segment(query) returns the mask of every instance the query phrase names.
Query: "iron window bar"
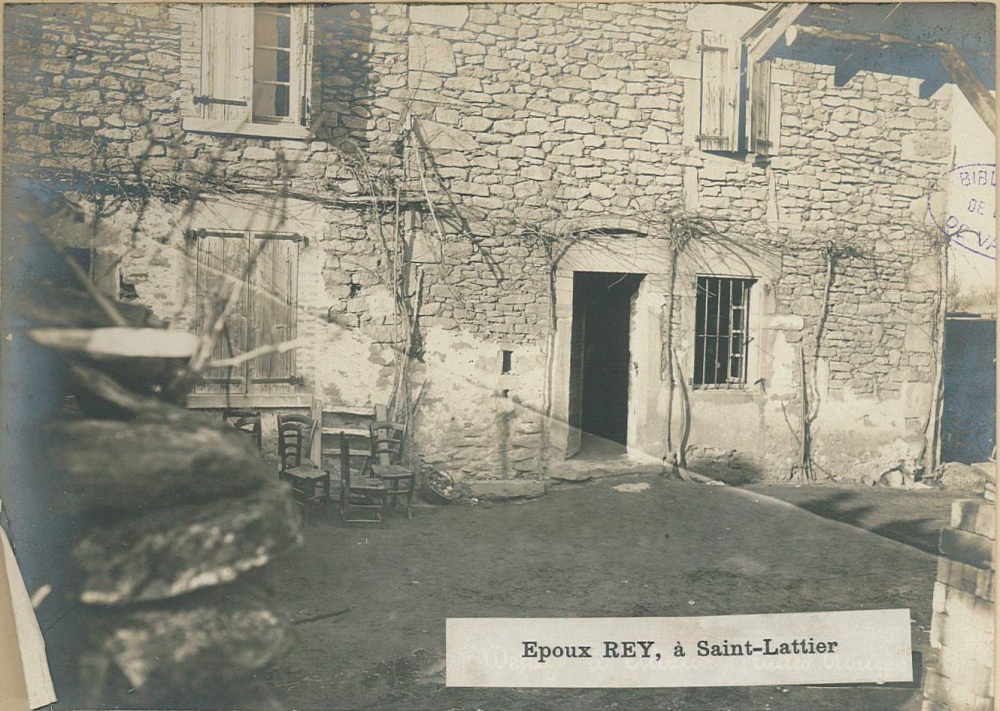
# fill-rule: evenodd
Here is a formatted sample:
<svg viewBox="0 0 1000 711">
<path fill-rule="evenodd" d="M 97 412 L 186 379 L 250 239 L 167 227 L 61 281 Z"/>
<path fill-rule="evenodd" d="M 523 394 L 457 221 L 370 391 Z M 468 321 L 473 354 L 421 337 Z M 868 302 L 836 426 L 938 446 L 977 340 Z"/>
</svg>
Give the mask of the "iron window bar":
<svg viewBox="0 0 1000 711">
<path fill-rule="evenodd" d="M 754 279 L 699 276 L 697 282 L 695 333 L 695 366 L 692 382 L 693 386 L 700 388 L 740 388 L 747 384 L 747 365 L 750 291 Z"/>
</svg>

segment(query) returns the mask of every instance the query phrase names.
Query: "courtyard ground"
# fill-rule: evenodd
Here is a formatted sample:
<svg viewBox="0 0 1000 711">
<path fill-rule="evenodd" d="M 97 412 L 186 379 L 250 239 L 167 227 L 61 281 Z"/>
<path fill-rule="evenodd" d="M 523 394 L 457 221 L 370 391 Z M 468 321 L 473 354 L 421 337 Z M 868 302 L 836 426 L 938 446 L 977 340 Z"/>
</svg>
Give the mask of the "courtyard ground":
<svg viewBox="0 0 1000 711">
<path fill-rule="evenodd" d="M 266 676 L 278 707 L 306 709 L 776 709 L 920 709 L 919 683 L 881 686 L 622 689 L 465 689 L 444 687 L 445 621 L 447 617 L 684 616 L 894 608 L 910 608 L 914 651 L 928 656 L 936 537 L 954 497 L 938 492 L 903 492 L 841 487 L 754 487 L 746 490 L 633 475 L 555 487 L 538 500 L 417 508 L 411 521 L 397 513 L 385 526 L 346 527 L 336 519 L 313 518 L 302 546 L 267 568 L 266 580 L 296 622 L 297 641 L 286 658 Z M 613 488 L 623 483 L 649 484 L 643 491 L 628 493 Z"/>
</svg>

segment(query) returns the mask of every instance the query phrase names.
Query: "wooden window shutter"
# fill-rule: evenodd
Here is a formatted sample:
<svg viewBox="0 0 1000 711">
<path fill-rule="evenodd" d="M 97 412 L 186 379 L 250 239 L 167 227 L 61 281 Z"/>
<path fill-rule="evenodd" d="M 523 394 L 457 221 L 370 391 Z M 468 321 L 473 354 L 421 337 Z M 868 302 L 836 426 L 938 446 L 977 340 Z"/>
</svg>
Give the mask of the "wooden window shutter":
<svg viewBox="0 0 1000 711">
<path fill-rule="evenodd" d="M 736 152 L 739 148 L 740 53 L 740 45 L 738 36 L 704 30 L 702 34 L 700 49 L 702 75 L 699 143 L 702 150 Z"/>
<path fill-rule="evenodd" d="M 250 279 L 251 349 L 296 339 L 298 270 L 298 241 L 294 236 L 260 233 L 253 233 L 251 248 L 256 258 Z M 248 375 L 251 393 L 295 393 L 298 382 L 296 371 L 296 351 L 264 355 L 250 362 Z"/>
<path fill-rule="evenodd" d="M 245 275 L 248 258 L 246 232 L 214 232 L 195 237 L 197 253 L 196 279 L 197 291 L 196 330 L 200 335 L 210 329 L 218 316 L 222 313 L 232 289 Z M 243 287 L 238 303 L 214 348 L 212 356 L 213 360 L 231 357 L 246 352 L 248 343 L 247 292 Z M 196 387 L 196 392 L 241 394 L 246 392 L 246 366 L 240 365 L 229 368 L 212 368 L 203 372 L 204 382 Z"/>
<path fill-rule="evenodd" d="M 251 118 L 252 70 L 253 42 L 252 37 L 253 5 L 238 5 L 207 4 L 202 6 L 203 19 L 202 38 L 202 77 L 201 94 L 195 97 L 194 102 L 201 107 L 201 118 L 239 123 L 248 122 Z"/>
<path fill-rule="evenodd" d="M 773 149 L 771 118 L 771 69 L 772 63 L 769 59 L 753 64 L 751 68 L 749 107 L 750 139 L 750 152 L 766 155 L 771 155 Z"/>
</svg>

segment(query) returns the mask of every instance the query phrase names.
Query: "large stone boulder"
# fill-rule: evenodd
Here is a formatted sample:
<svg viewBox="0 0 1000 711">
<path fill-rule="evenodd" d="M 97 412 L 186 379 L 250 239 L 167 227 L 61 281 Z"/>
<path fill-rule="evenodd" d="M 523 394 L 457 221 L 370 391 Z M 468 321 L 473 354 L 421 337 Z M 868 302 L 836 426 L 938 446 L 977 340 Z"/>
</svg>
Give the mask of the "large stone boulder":
<svg viewBox="0 0 1000 711">
<path fill-rule="evenodd" d="M 110 526 L 95 529 L 79 543 L 72 553 L 85 576 L 80 598 L 85 603 L 115 605 L 171 598 L 203 588 L 230 582 L 243 572 L 265 565 L 277 554 L 301 540 L 299 515 L 286 484 L 275 482 L 245 497 L 222 498 L 210 503 L 181 506 L 155 511 L 147 515 L 129 517 Z"/>
</svg>

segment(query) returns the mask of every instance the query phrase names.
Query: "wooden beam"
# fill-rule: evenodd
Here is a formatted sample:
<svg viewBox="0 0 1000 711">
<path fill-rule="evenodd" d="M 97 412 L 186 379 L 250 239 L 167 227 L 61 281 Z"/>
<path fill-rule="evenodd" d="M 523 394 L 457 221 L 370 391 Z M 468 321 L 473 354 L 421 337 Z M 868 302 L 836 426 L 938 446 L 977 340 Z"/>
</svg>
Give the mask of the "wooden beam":
<svg viewBox="0 0 1000 711">
<path fill-rule="evenodd" d="M 841 42 L 847 42 L 886 48 L 893 45 L 900 45 L 915 48 L 929 49 L 943 52 L 956 51 L 954 45 L 942 42 L 924 42 L 884 33 L 855 33 L 800 24 L 796 26 L 800 33 L 823 39 Z M 991 53 L 964 49 L 962 51 L 976 56 L 993 57 Z"/>
<path fill-rule="evenodd" d="M 769 19 L 770 25 L 767 29 L 763 30 L 757 39 L 753 42 L 752 37 L 760 24 L 751 29 L 744 38 L 751 38 L 752 43 L 748 51 L 748 62 L 752 64 L 760 60 L 776 43 L 784 35 L 786 30 L 794 23 L 808 6 L 808 3 L 791 3 L 783 6 L 773 15 L 773 19 Z M 768 19 L 766 15 L 762 20 Z"/>
<path fill-rule="evenodd" d="M 990 130 L 996 136 L 996 105 L 995 100 L 981 80 L 969 66 L 962 56 L 953 47 L 941 56 L 940 61 L 942 66 L 952 80 L 956 84 Z"/>
</svg>

